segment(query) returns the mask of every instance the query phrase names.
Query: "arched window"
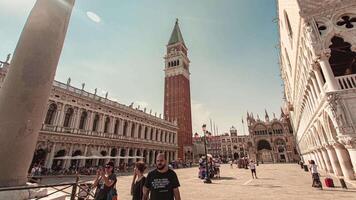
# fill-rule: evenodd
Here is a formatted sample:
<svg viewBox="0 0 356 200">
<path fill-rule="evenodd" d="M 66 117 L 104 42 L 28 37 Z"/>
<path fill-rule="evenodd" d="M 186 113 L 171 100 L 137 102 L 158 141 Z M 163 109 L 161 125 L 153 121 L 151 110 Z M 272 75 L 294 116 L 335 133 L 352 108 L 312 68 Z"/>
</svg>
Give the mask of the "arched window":
<svg viewBox="0 0 356 200">
<path fill-rule="evenodd" d="M 153 140 L 153 135 L 154 129 L 152 127 L 150 134 L 150 140 Z"/>
<path fill-rule="evenodd" d="M 53 103 L 52 104 L 51 103 L 47 112 L 45 120 L 45 124 L 49 124 L 47 125 L 53 124 L 54 119 L 57 109 L 57 105 Z"/>
<path fill-rule="evenodd" d="M 98 127 L 99 120 L 100 118 L 98 114 L 96 114 L 94 118 L 93 123 L 92 131 L 97 131 Z"/>
<path fill-rule="evenodd" d="M 141 138 L 141 135 L 142 127 L 143 126 L 139 125 L 138 134 L 138 138 Z"/>
<path fill-rule="evenodd" d="M 132 123 L 131 130 L 130 137 L 134 137 L 134 133 L 136 125 L 135 123 Z"/>
<path fill-rule="evenodd" d="M 123 130 L 123 135 L 126 136 L 127 136 L 127 130 L 128 126 L 127 121 L 124 121 Z"/>
<path fill-rule="evenodd" d="M 343 38 L 335 36 L 331 40 L 332 44 L 329 46 L 331 50 L 331 55 L 329 59 L 329 62 L 331 66 L 333 72 L 335 76 L 341 76 L 353 74 L 356 74 L 356 52 L 351 51 L 351 44 L 347 42 L 345 42 Z"/>
<path fill-rule="evenodd" d="M 68 108 L 66 114 L 65 112 L 65 117 L 63 127 L 69 127 L 70 125 L 71 120 L 73 115 L 73 111 L 74 112 L 72 108 Z"/>
<path fill-rule="evenodd" d="M 81 115 L 79 127 L 79 129 L 84 129 L 85 127 L 86 122 L 87 118 L 87 112 L 85 111 L 83 111 Z"/>
<path fill-rule="evenodd" d="M 117 118 L 115 121 L 114 130 L 114 134 L 118 134 L 119 122 L 119 121 Z"/>
<path fill-rule="evenodd" d="M 177 65 L 179 65 L 179 60 L 177 60 Z"/>
<path fill-rule="evenodd" d="M 110 122 L 110 118 L 108 117 L 106 117 L 104 127 L 104 133 L 107 133 L 109 128 Z"/>
<path fill-rule="evenodd" d="M 148 129 L 149 128 L 145 127 L 144 138 L 147 139 L 147 135 Z"/>
</svg>

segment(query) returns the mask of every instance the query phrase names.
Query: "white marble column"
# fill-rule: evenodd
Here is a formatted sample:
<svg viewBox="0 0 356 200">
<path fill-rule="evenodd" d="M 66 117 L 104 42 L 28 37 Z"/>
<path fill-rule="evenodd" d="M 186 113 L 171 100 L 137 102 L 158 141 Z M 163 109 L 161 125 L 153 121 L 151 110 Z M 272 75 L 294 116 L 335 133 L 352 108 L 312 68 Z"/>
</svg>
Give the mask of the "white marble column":
<svg viewBox="0 0 356 200">
<path fill-rule="evenodd" d="M 56 70 L 64 42 L 71 13 L 74 4 L 74 0 L 65 0 L 66 6 L 62 5 L 63 1 L 59 1 L 37 0 L 27 19 L 21 34 L 14 53 L 13 58 L 0 92 L 0 146 L 2 149 L 0 152 L 1 163 L 7 163 L 0 165 L 0 187 L 16 186 L 25 185 L 27 180 L 27 172 L 32 160 L 38 137 L 39 132 L 46 114 L 46 107 L 51 90 Z"/>
<path fill-rule="evenodd" d="M 72 161 L 67 159 L 65 160 L 64 161 L 64 168 L 67 169 L 70 167 L 71 162 Z M 68 156 L 72 156 L 73 148 L 73 144 L 71 144 L 70 147 L 70 149 L 67 155 Z"/>
<path fill-rule="evenodd" d="M 50 169 L 52 166 L 55 153 L 56 145 L 56 144 L 55 142 L 52 146 L 50 153 L 48 162 L 47 161 L 45 165 L 46 167 L 46 168 Z"/>
<path fill-rule="evenodd" d="M 350 180 L 354 180 L 355 178 L 353 168 L 349 154 L 345 147 L 341 144 L 336 143 L 334 146 L 336 151 L 336 154 L 339 160 L 342 171 L 345 178 Z"/>
<path fill-rule="evenodd" d="M 339 88 L 334 75 L 331 68 L 329 61 L 328 62 L 330 55 L 330 49 L 325 49 L 318 61 L 320 65 L 322 71 L 324 75 L 324 77 L 328 86 L 328 90 L 329 92 L 333 91 L 337 91 Z"/>
<path fill-rule="evenodd" d="M 324 148 L 322 148 L 321 151 L 323 157 L 326 165 L 327 172 L 332 173 L 333 173 L 333 170 L 331 162 L 328 154 L 326 149 Z"/>
<path fill-rule="evenodd" d="M 314 69 L 314 71 L 315 77 L 319 86 L 320 90 L 321 96 L 324 96 L 325 92 L 323 85 L 324 86 L 322 79 L 322 77 L 319 66 L 315 66 Z"/>
<path fill-rule="evenodd" d="M 84 167 L 85 165 L 86 160 L 84 159 L 82 159 L 78 162 L 80 162 L 79 167 Z M 84 151 L 83 156 L 87 156 L 88 146 L 89 145 L 85 145 L 85 147 Z"/>
<path fill-rule="evenodd" d="M 316 153 L 321 163 L 322 170 L 323 168 L 326 172 L 327 170 L 327 169 L 325 161 L 323 157 L 320 149 L 318 149 L 317 151 L 316 149 Z"/>
<path fill-rule="evenodd" d="M 116 156 L 119 157 L 117 156 L 121 156 L 121 152 L 122 148 L 117 148 L 117 152 Z M 115 161 L 116 164 L 114 165 L 118 167 L 120 166 L 120 160 L 118 157 Z"/>
<path fill-rule="evenodd" d="M 134 138 L 138 138 L 138 134 L 140 126 L 142 128 L 141 124 L 137 123 L 134 124 L 136 124 L 135 127 L 134 133 L 133 136 Z"/>
<path fill-rule="evenodd" d="M 334 173 L 337 176 L 343 176 L 343 175 L 339 161 L 334 148 L 332 145 L 327 145 L 326 147 L 331 163 Z"/>
<path fill-rule="evenodd" d="M 118 133 L 119 135 L 123 135 L 124 121 L 123 119 L 119 119 L 119 128 Z"/>
</svg>

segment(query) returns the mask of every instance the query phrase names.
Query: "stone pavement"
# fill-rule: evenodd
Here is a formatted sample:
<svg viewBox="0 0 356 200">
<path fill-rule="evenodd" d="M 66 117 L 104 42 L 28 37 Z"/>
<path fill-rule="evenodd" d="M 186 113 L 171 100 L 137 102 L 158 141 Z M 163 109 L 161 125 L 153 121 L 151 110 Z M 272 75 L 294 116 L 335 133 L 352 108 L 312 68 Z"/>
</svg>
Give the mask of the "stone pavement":
<svg viewBox="0 0 356 200">
<path fill-rule="evenodd" d="M 213 179 L 213 184 L 203 184 L 202 180 L 197 178 L 198 168 L 177 169 L 176 172 L 180 180 L 181 185 L 180 189 L 182 198 L 184 200 L 232 200 L 241 199 L 245 200 L 252 199 L 266 199 L 270 200 L 285 199 L 291 200 L 296 199 L 300 200 L 305 199 L 311 200 L 318 199 L 341 199 L 345 200 L 350 199 L 356 200 L 356 189 L 349 186 L 348 190 L 341 189 L 339 181 L 334 178 L 334 182 L 337 188 L 326 188 L 325 185 L 323 190 L 316 189 L 311 187 L 311 176 L 309 172 L 305 172 L 296 164 L 265 164 L 257 166 L 257 173 L 258 179 L 251 179 L 250 170 L 233 168 L 232 170 L 229 165 L 222 165 L 221 170 L 221 179 Z M 122 176 L 118 178 L 118 188 L 120 200 L 127 200 L 131 199 L 129 192 L 132 176 Z M 322 181 L 325 179 L 322 176 Z"/>
</svg>

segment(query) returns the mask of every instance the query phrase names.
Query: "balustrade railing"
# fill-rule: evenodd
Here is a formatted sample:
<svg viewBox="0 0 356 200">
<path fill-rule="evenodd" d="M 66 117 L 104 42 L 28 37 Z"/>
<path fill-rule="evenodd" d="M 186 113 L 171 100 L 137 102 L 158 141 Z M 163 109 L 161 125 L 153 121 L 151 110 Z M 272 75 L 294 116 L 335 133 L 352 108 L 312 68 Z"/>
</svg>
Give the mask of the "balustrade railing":
<svg viewBox="0 0 356 200">
<path fill-rule="evenodd" d="M 348 89 L 352 89 L 356 88 L 356 74 L 350 74 L 352 75 L 348 75 L 336 77 L 337 83 L 338 81 L 339 88 L 343 90 Z"/>
</svg>

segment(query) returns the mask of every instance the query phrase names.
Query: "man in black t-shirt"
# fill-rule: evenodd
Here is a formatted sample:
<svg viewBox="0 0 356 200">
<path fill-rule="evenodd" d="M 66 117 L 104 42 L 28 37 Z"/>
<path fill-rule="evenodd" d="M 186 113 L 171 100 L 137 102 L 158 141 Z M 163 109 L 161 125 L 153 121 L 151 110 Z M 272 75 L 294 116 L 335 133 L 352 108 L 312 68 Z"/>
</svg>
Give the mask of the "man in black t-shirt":
<svg viewBox="0 0 356 200">
<path fill-rule="evenodd" d="M 143 200 L 148 200 L 148 195 L 150 200 L 181 200 L 180 195 L 179 188 L 180 184 L 178 178 L 176 174 L 173 170 L 168 168 L 167 162 L 163 153 L 159 153 L 156 159 L 156 163 L 157 169 L 154 170 L 148 173 L 145 184 L 143 188 Z"/>
</svg>

